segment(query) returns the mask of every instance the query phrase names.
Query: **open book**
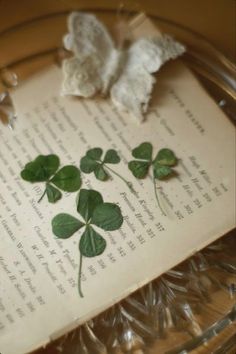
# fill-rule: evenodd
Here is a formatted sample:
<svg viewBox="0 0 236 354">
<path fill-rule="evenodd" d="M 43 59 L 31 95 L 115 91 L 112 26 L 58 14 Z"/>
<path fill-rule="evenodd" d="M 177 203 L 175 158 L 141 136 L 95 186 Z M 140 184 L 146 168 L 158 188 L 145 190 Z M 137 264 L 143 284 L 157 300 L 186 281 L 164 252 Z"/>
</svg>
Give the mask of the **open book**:
<svg viewBox="0 0 236 354">
<path fill-rule="evenodd" d="M 29 80 L 16 90 L 13 97 L 19 120 L 13 133 L 0 125 L 0 353 L 5 354 L 22 354 L 38 348 L 91 318 L 152 280 L 235 227 L 235 128 L 204 90 L 190 71 L 179 61 L 170 63 L 159 72 L 150 112 L 144 123 L 138 126 L 127 114 L 118 114 L 108 99 L 73 99 L 60 97 L 61 71 L 55 67 Z M 43 185 L 27 183 L 21 179 L 20 173 L 24 165 L 40 154 L 58 154 L 63 165 L 74 164 L 79 167 L 80 159 L 91 147 L 99 147 L 105 150 L 115 148 L 121 157 L 121 163 L 113 168 L 133 184 L 136 194 L 132 193 L 124 183 L 116 177 L 105 182 L 98 181 L 92 174 L 83 175 L 83 188 L 92 188 L 99 191 L 107 202 L 119 203 L 124 219 L 123 227 L 116 231 L 103 233 L 107 241 L 107 248 L 100 257 L 84 258 L 82 279 L 84 298 L 79 297 L 77 287 L 79 260 L 78 240 L 80 236 L 79 232 L 67 240 L 59 240 L 52 234 L 51 221 L 56 214 L 64 212 L 77 216 L 75 204 L 76 193 L 64 194 L 62 199 L 55 204 L 49 204 L 46 200 L 36 203 L 43 190 Z M 136 181 L 127 167 L 127 162 L 133 159 L 131 150 L 144 141 L 152 143 L 155 152 L 166 146 L 173 150 L 180 161 L 176 168 L 178 176 L 162 183 L 159 192 L 160 201 L 168 216 L 163 216 L 156 204 L 152 181 L 148 178 Z M 137 36 L 155 31 L 147 19 L 132 27 Z"/>
</svg>

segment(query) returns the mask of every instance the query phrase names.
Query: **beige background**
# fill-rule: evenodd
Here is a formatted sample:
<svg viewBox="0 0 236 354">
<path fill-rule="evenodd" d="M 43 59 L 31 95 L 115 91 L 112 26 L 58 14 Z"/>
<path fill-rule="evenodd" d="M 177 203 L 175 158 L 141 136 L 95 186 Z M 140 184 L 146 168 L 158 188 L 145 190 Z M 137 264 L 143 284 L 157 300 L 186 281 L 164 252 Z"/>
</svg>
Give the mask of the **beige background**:
<svg viewBox="0 0 236 354">
<path fill-rule="evenodd" d="M 138 11 L 145 11 L 149 14 L 167 18 L 185 26 L 203 35 L 210 41 L 220 50 L 231 59 L 236 57 L 236 4 L 235 0 L 147 0 L 133 1 L 129 0 L 124 2 L 126 7 Z M 74 9 L 108 9 L 106 8 L 116 9 L 120 2 L 116 0 L 17 0 L 0 0 L 0 33 L 13 26 L 19 23 L 50 13 Z M 14 57 L 18 49 L 17 46 L 21 47 L 21 42 L 12 45 L 13 41 L 6 47 L 3 39 L 0 43 L 0 68 L 3 61 L 8 62 L 11 56 Z M 235 332 L 235 326 L 229 328 L 216 338 L 212 344 L 212 349 L 217 347 L 224 340 Z M 199 349 L 195 353 L 201 354 L 209 353 L 210 346 Z M 47 350 L 40 353 L 53 353 L 51 349 Z M 49 31 L 46 36 L 50 37 L 52 35 Z M 57 37 L 61 36 L 61 32 Z"/>
<path fill-rule="evenodd" d="M 138 1 L 134 0 L 127 0 L 123 2 L 127 8 L 146 11 L 148 14 L 152 14 L 167 18 L 188 27 L 193 30 L 203 35 L 211 41 L 214 45 L 228 56 L 232 58 L 236 58 L 236 0 L 142 0 Z M 0 32 L 5 29 L 17 23 L 51 12 L 73 9 L 74 8 L 93 9 L 98 8 L 102 9 L 107 8 L 117 8 L 121 1 L 113 0 L 34 0 L 0 0 Z"/>
</svg>

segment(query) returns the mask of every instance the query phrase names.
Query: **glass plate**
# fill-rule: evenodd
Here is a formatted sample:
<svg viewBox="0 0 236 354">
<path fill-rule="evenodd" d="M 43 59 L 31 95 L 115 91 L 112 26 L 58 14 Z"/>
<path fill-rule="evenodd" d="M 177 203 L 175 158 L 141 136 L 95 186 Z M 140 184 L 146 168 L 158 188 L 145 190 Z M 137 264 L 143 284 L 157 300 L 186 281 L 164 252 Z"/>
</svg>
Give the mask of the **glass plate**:
<svg viewBox="0 0 236 354">
<path fill-rule="evenodd" d="M 92 354 L 153 353 L 188 353 L 197 348 L 199 349 L 193 353 L 235 353 L 236 334 L 236 306 L 235 302 L 236 286 L 236 252 L 235 231 L 213 244 L 194 256 L 102 314 L 38 353 Z M 10 114 L 11 102 L 8 89 L 19 84 L 28 77 L 54 62 L 60 64 L 65 52 L 61 49 L 61 39 L 66 30 L 66 21 L 67 11 L 48 14 L 19 24 L 0 33 L 0 46 L 1 50 L 0 65 L 0 107 L 8 107 L 11 126 L 15 116 L 14 111 Z M 186 45 L 188 50 L 183 59 L 188 66 L 194 71 L 205 88 L 231 120 L 236 121 L 236 94 L 235 65 L 202 37 L 179 25 L 161 18 L 153 17 L 154 21 L 163 31 L 172 35 Z M 116 17 L 116 11 L 106 10 L 97 11 L 93 10 L 110 28 Z"/>
</svg>

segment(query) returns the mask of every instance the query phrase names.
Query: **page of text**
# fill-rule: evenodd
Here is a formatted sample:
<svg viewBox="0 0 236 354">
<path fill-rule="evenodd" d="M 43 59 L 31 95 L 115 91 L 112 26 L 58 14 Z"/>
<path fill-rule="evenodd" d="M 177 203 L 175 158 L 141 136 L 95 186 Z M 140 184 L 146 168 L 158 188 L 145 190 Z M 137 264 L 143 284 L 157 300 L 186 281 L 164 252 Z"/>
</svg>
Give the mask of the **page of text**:
<svg viewBox="0 0 236 354">
<path fill-rule="evenodd" d="M 150 111 L 144 123 L 138 125 L 129 115 L 116 112 L 109 99 L 79 99 L 60 97 L 61 71 L 56 67 L 30 80 L 17 90 L 13 97 L 18 116 L 14 132 L 0 126 L 0 352 L 4 354 L 21 354 L 36 348 L 90 318 L 158 276 L 225 233 L 235 226 L 235 180 L 234 161 L 235 131 L 233 126 L 202 88 L 190 72 L 180 63 L 174 62 L 162 69 L 158 76 Z M 133 184 L 136 193 L 131 193 L 126 184 L 113 173 L 111 179 L 105 182 L 98 181 L 93 174 L 83 174 L 82 188 L 91 188 L 100 192 L 106 202 L 118 203 L 125 220 L 120 230 L 102 233 L 108 244 L 102 256 L 83 259 L 82 283 L 84 298 L 79 297 L 77 286 L 79 259 L 78 243 L 81 235 L 80 230 L 69 239 L 61 240 L 54 236 L 51 229 L 51 220 L 57 213 L 64 212 L 79 218 L 76 208 L 76 193 L 63 193 L 62 199 L 55 204 L 48 203 L 47 199 L 37 202 L 44 189 L 44 183 L 31 184 L 21 179 L 20 173 L 25 164 L 39 155 L 56 154 L 60 157 L 61 166 L 73 164 L 79 167 L 81 157 L 92 147 L 117 150 L 121 158 L 121 163 L 110 166 L 118 173 Z M 174 151 L 179 160 L 176 167 L 177 175 L 169 180 L 157 182 L 159 198 L 167 216 L 163 216 L 156 202 L 151 176 L 141 180 L 134 179 L 126 164 L 132 159 L 131 150 L 144 141 L 152 143 L 154 154 L 160 149 L 166 147 Z"/>
</svg>

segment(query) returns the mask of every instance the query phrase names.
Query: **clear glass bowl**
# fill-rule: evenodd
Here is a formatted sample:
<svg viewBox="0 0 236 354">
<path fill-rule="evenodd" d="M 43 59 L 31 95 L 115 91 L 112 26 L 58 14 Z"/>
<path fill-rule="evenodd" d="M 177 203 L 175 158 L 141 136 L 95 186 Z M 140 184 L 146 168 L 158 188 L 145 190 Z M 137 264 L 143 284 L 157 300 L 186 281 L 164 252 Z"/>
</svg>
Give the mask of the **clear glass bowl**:
<svg viewBox="0 0 236 354">
<path fill-rule="evenodd" d="M 236 248 L 235 231 L 213 244 L 160 277 L 102 314 L 38 353 L 92 354 L 153 353 L 163 354 L 188 353 L 197 348 L 202 350 L 195 353 L 236 353 Z M 0 113 L 5 112 L 5 122 L 9 121 L 11 127 L 15 118 L 14 110 L 11 106 L 10 89 L 18 85 L 29 76 L 54 62 L 59 64 L 65 55 L 61 47 L 61 39 L 66 30 L 66 20 L 67 12 L 55 12 L 19 24 L 0 33 L 0 46 L 1 50 L 0 65 Z M 193 70 L 206 89 L 224 111 L 229 118 L 236 122 L 236 81 L 235 77 L 236 70 L 234 64 L 203 38 L 187 29 L 164 19 L 154 17 L 152 18 L 163 31 L 172 35 L 186 45 L 188 50 L 183 59 L 188 66 Z M 96 11 L 100 18 L 109 26 L 113 23 L 116 15 L 115 11 L 109 10 Z"/>
</svg>

